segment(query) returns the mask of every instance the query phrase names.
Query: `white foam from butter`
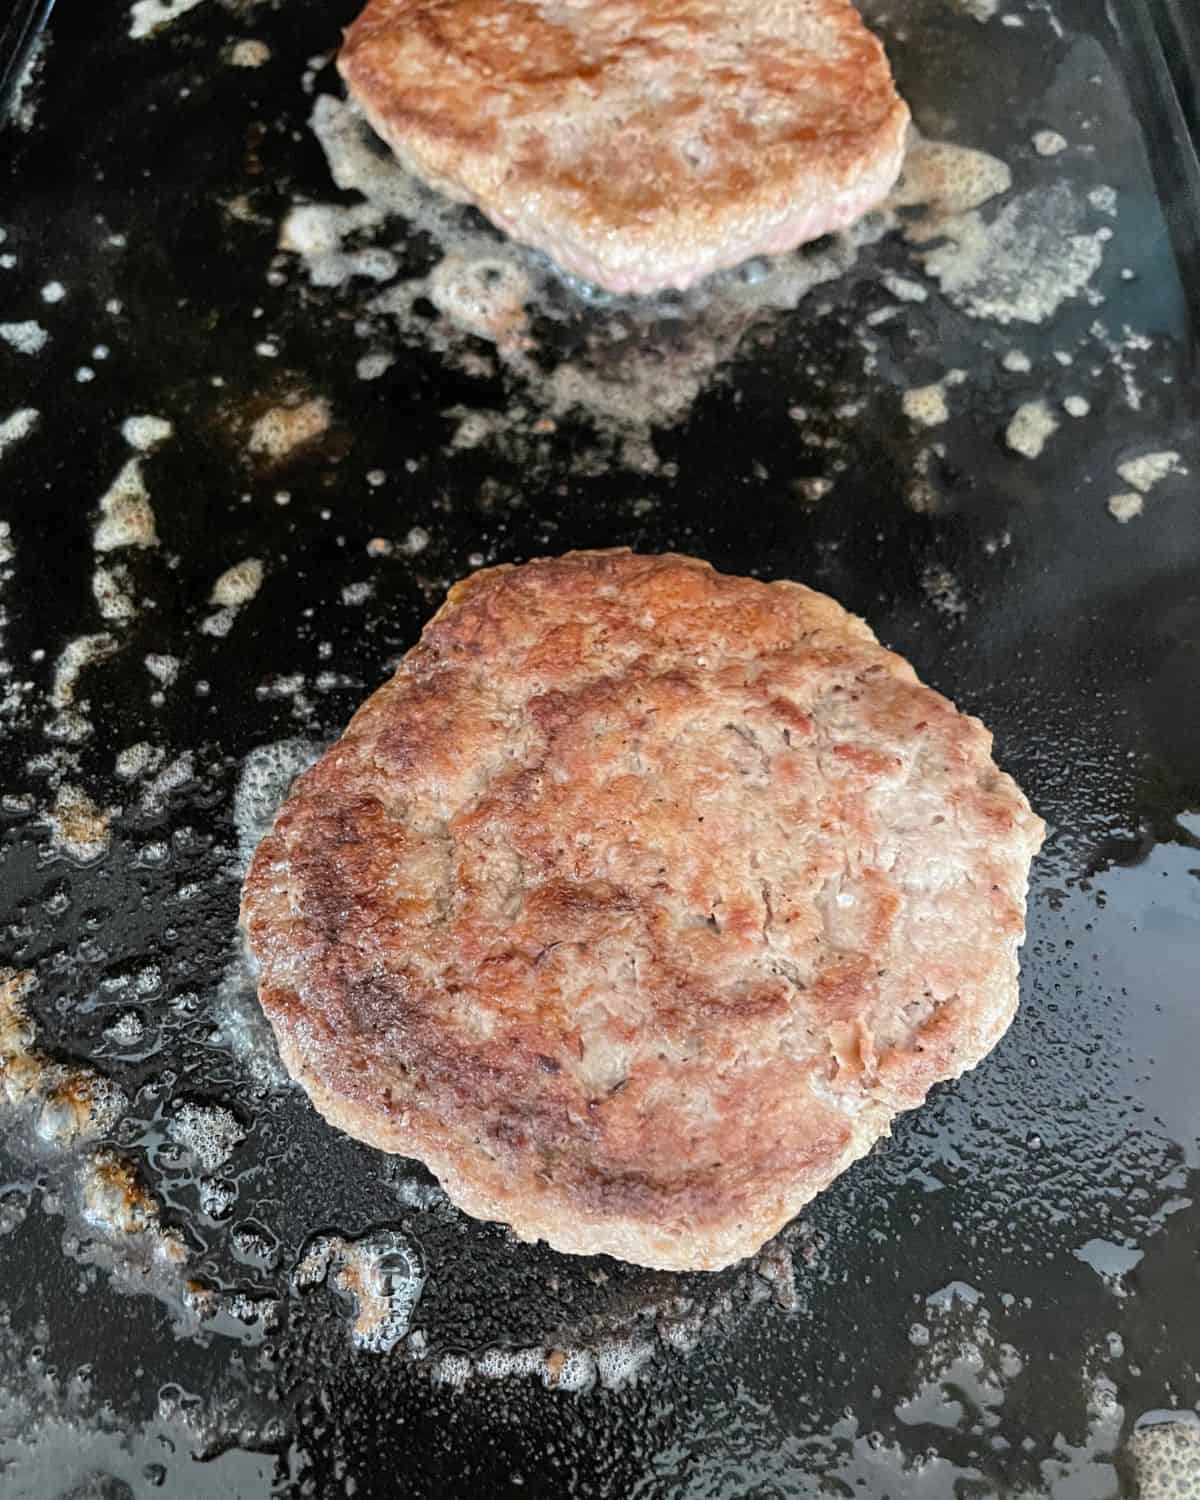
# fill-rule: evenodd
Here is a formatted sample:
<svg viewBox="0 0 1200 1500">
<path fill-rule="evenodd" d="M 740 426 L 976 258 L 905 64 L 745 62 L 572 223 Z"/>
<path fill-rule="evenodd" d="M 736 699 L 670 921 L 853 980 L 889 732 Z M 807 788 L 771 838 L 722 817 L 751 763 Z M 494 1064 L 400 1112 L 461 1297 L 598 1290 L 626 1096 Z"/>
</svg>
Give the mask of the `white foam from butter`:
<svg viewBox="0 0 1200 1500">
<path fill-rule="evenodd" d="M 143 39 L 151 36 L 201 4 L 204 0 L 135 0 L 129 11 L 129 36 L 134 39 Z"/>
</svg>

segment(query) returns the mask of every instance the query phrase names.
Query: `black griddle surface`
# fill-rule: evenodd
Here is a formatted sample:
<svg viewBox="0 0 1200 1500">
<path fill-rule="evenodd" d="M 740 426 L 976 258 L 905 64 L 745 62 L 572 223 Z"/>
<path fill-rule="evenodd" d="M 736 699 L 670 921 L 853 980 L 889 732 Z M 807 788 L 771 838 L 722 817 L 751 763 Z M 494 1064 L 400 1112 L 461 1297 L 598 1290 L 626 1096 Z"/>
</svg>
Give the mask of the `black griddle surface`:
<svg viewBox="0 0 1200 1500">
<path fill-rule="evenodd" d="M 37 319 L 51 339 L 34 357 L 0 343 L 0 414 L 36 407 L 38 427 L 0 457 L 13 552 L 2 601 L 16 707 L 5 708 L 0 962 L 34 973 L 39 1046 L 113 1077 L 131 1101 L 109 1144 L 133 1161 L 188 1247 L 187 1271 L 137 1291 L 72 1209 L 79 1156 L 34 1144 L 18 1113 L 6 1116 L 0 1230 L 0 1490 L 15 1495 L 966 1496 L 1023 1493 L 1087 1500 L 1117 1493 L 1122 1443 L 1142 1413 L 1198 1404 L 1200 863 L 1200 529 L 1196 509 L 1196 175 L 1152 27 L 1139 8 L 1029 3 L 982 24 L 951 4 L 867 5 L 924 131 L 993 152 L 1012 166 L 1015 187 L 1112 185 L 1118 208 L 1093 288 L 1035 327 L 968 318 L 936 291 L 875 328 L 875 367 L 864 370 L 863 315 L 890 303 L 882 272 L 923 279 L 895 236 L 863 250 L 847 275 L 749 332 L 681 422 L 654 432 L 655 461 L 635 466 L 578 414 L 523 447 L 451 447 L 455 406 L 504 410 L 523 397 L 514 378 L 409 343 L 379 380 L 357 378 L 367 287 L 312 288 L 293 259 L 270 281 L 279 222 L 296 198 L 343 203 L 307 123 L 314 96 L 338 89 L 327 58 L 356 6 L 208 4 L 144 41 L 129 38 L 127 6 L 59 8 L 33 91 L 34 125 L 2 132 L 0 323 Z M 615 544 L 692 551 L 728 571 L 794 577 L 833 594 L 996 735 L 997 755 L 1051 826 L 1033 878 L 1019 1018 L 991 1059 L 897 1124 L 894 1135 L 826 1192 L 762 1261 L 718 1276 L 673 1276 L 526 1247 L 431 1200 L 427 1175 L 334 1134 L 294 1089 L 263 1085 L 227 1030 L 234 1012 L 264 1046 L 238 981 L 236 791 L 263 746 L 293 769 L 330 739 L 415 636 L 448 583 L 481 562 Z M 326 1285 L 298 1290 L 291 1274 L 314 1237 L 394 1231 L 418 1249 L 426 1278 L 406 1346 L 384 1355 L 353 1347 L 346 1305 Z M 92 594 L 96 503 L 132 452 L 120 424 L 140 412 L 170 418 L 175 437 L 141 460 L 161 544 L 121 554 L 142 609 L 132 623 L 103 622 Z M 273 471 L 246 458 L 247 425 L 290 391 L 330 402 L 330 431 Z M 606 1375 L 579 1394 L 547 1389 L 536 1375 L 457 1378 L 489 1349 L 589 1349 Z M 84 866 L 57 849 L 44 815 L 64 783 L 119 809 L 105 858 Z M 54 737 L 53 669 L 67 643 L 107 629 L 118 648 L 81 677 L 84 738 Z M 186 1103 L 226 1108 L 245 1137 L 211 1173 L 171 1145 L 171 1121 Z M 1175 449 L 1192 474 L 1167 478 L 1127 527 L 1105 512 L 1119 461 Z M 1088 399 L 1033 462 L 1005 447 L 1004 426 L 1022 400 Z M 223 636 L 203 632 L 216 576 L 249 555 L 266 563 L 264 585 Z M 922 432 L 900 415 L 900 392 L 957 366 L 969 371 L 946 425 Z M 178 786 L 117 777 L 116 754 L 142 741 L 160 748 Z M 614 315 L 601 307 L 558 324 L 565 348 Z M 271 46 L 261 68 L 232 67 L 228 49 L 248 37 Z M 138 1047 L 104 1036 L 130 1010 L 146 1027 Z M 200 1176 L 230 1193 L 223 1216 L 201 1211 Z M 1061 129 L 1071 150 L 1041 159 L 1029 138 Z M 812 503 L 794 481 L 834 473 L 834 490 Z M 173 684 L 147 671 L 147 655 L 179 658 Z M 419 269 L 437 253 L 418 235 L 406 251 Z M 1007 371 L 1000 356 L 1019 347 L 1034 370 Z"/>
</svg>

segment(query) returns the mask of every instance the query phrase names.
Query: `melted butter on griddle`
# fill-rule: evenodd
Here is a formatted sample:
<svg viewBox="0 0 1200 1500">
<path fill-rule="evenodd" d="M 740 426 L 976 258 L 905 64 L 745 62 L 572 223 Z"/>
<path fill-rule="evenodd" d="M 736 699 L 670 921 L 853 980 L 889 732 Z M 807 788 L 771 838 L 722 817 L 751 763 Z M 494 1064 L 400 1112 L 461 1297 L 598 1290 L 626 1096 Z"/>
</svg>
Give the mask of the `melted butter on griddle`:
<svg viewBox="0 0 1200 1500">
<path fill-rule="evenodd" d="M 191 1251 L 182 1232 L 164 1222 L 160 1202 L 132 1157 L 110 1144 L 131 1104 L 125 1091 L 92 1065 L 56 1061 L 40 1049 L 29 999 L 37 984 L 31 973 L 0 969 L 0 1107 L 4 1108 L 6 1144 L 40 1171 L 45 1211 L 61 1214 L 67 1222 L 63 1250 L 82 1264 L 102 1267 L 122 1291 L 153 1294 L 170 1309 L 180 1332 L 205 1330 L 248 1341 L 259 1339 L 279 1320 L 276 1298 L 212 1286 L 190 1274 Z M 168 1124 L 168 1131 L 206 1170 L 221 1166 L 245 1134 L 229 1112 L 213 1104 L 183 1102 Z"/>
<path fill-rule="evenodd" d="M 32 973 L 0 969 L 0 1097 L 8 1109 L 31 1126 L 35 1140 L 47 1146 L 69 1148 L 107 1134 L 128 1104 L 123 1091 L 99 1072 L 87 1066 L 58 1063 L 44 1054 L 36 1044 L 35 1028 L 27 999 L 37 984 Z"/>
<path fill-rule="evenodd" d="M 373 1353 L 390 1353 L 407 1335 L 426 1277 L 417 1243 L 397 1229 L 384 1229 L 353 1239 L 333 1234 L 319 1234 L 307 1244 L 293 1273 L 293 1286 L 300 1292 L 324 1282 L 352 1309 L 351 1337 L 355 1346 Z"/>
<path fill-rule="evenodd" d="M 1194 1410 L 1163 1409 L 1143 1415 L 1126 1441 L 1122 1455 L 1123 1464 L 1138 1500 L 1200 1500 L 1200 1420 Z"/>
</svg>

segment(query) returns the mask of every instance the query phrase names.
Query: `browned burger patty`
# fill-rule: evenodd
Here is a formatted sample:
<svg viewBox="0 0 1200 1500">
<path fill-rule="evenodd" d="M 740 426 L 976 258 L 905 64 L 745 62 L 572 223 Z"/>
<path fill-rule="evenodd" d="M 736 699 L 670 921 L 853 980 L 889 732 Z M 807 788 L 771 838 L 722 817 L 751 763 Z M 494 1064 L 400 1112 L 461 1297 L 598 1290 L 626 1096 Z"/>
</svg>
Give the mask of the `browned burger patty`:
<svg viewBox="0 0 1200 1500">
<path fill-rule="evenodd" d="M 728 577 L 693 559 L 616 550 L 483 570 L 457 585 L 394 677 L 361 706 L 341 740 L 297 783 L 255 856 L 244 888 L 243 919 L 261 969 L 260 995 L 287 1066 L 328 1119 L 361 1140 L 426 1161 L 461 1208 L 572 1253 L 603 1252 L 656 1267 L 716 1269 L 753 1252 L 940 1081 L 974 1066 L 996 1043 L 1014 1016 L 1027 870 L 1044 828 L 1013 781 L 991 762 L 989 732 L 930 688 L 834 600 L 796 584 Z"/>
<path fill-rule="evenodd" d="M 407 167 L 454 197 L 470 201 L 515 238 L 544 250 L 567 270 L 620 293 L 686 287 L 704 275 L 758 254 L 779 253 L 851 223 L 883 198 L 899 175 L 909 112 L 896 93 L 884 52 L 848 0 L 446 0 L 372 0 L 346 35 L 338 66 L 369 121 Z"/>
</svg>

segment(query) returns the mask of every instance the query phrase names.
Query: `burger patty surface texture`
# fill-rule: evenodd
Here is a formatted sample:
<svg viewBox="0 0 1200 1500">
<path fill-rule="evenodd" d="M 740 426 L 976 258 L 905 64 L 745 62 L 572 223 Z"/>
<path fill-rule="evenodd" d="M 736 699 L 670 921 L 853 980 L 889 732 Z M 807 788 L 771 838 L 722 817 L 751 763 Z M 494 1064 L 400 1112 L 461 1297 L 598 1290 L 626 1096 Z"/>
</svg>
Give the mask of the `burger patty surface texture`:
<svg viewBox="0 0 1200 1500">
<path fill-rule="evenodd" d="M 362 1141 L 425 1161 L 460 1208 L 571 1253 L 605 1253 L 654 1267 L 714 1270 L 752 1253 L 929 1091 L 979 1062 L 1003 1035 L 1015 1012 L 1027 873 L 1044 831 L 1015 782 L 993 764 L 989 731 L 930 688 L 837 602 L 798 584 L 727 577 L 691 557 L 584 552 L 478 572 L 457 585 L 393 677 L 361 706 L 341 739 L 298 781 L 255 855 L 244 886 L 243 921 L 260 968 L 260 997 L 288 1068 L 326 1119 Z"/>
</svg>

